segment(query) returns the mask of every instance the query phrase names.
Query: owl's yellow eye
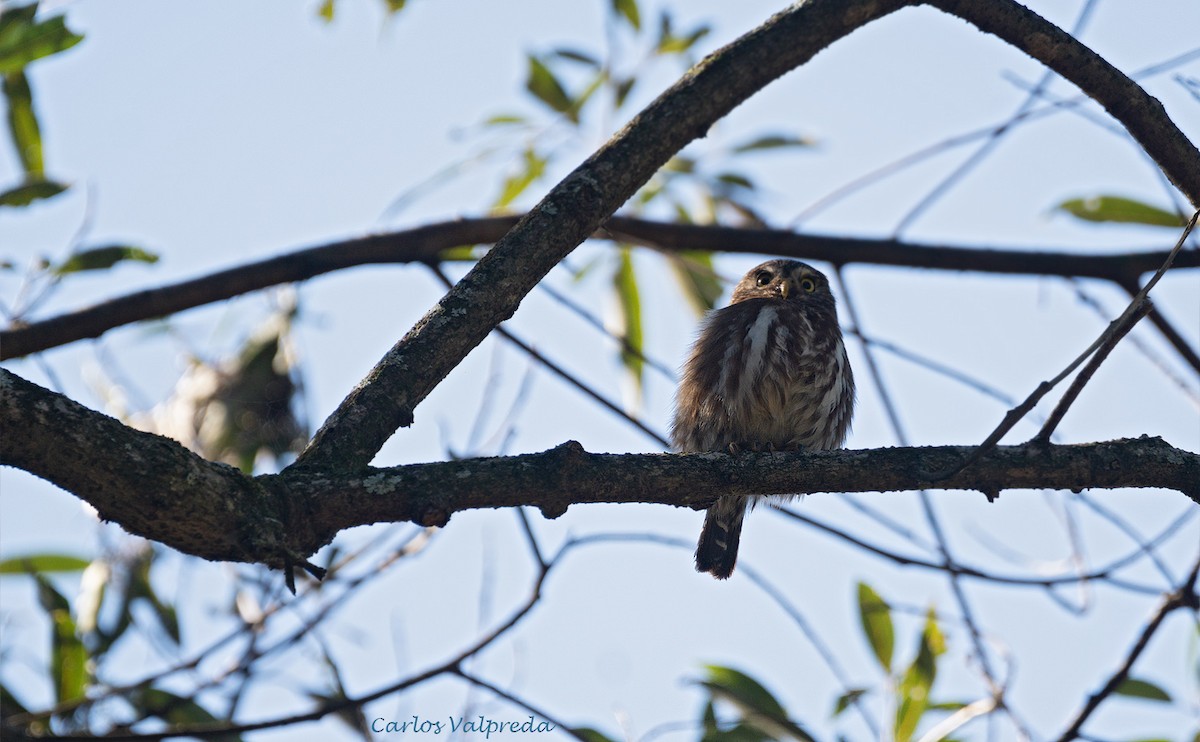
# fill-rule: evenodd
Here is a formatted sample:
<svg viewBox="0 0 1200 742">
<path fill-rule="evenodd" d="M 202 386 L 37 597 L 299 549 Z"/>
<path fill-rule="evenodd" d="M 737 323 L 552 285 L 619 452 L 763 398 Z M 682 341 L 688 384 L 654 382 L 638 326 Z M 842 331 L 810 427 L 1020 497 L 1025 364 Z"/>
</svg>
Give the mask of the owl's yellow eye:
<svg viewBox="0 0 1200 742">
<path fill-rule="evenodd" d="M 771 282 L 773 275 L 768 271 L 763 271 L 757 272 L 756 279 L 756 286 L 761 287 L 765 286 Z"/>
<path fill-rule="evenodd" d="M 800 286 L 802 290 L 808 293 L 815 291 L 816 285 L 814 281 L 810 278 L 803 278 L 800 282 Z"/>
</svg>

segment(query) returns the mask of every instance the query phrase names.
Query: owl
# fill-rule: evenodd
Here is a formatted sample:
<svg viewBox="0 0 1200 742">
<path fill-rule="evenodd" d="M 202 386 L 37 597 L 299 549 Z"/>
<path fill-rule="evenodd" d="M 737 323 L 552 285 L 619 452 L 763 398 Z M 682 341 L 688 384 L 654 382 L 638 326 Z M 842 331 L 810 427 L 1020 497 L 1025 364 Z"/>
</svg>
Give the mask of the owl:
<svg viewBox="0 0 1200 742">
<path fill-rule="evenodd" d="M 835 302 L 827 278 L 813 267 L 794 260 L 770 260 L 750 270 L 735 287 L 729 306 L 708 314 L 685 363 L 678 389 L 671 435 L 675 449 L 685 452 L 833 449 L 842 446 L 849 429 L 855 395 L 853 377 L 837 318 Z M 695 555 L 697 570 L 725 580 L 733 573 L 744 515 L 760 497 L 721 496 L 707 511 Z"/>
</svg>

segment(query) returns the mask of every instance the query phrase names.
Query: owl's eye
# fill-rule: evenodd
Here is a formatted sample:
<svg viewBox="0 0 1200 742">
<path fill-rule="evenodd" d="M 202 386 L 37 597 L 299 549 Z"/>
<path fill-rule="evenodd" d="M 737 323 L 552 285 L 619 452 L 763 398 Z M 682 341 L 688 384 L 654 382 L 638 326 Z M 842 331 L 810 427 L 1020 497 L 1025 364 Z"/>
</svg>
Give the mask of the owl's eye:
<svg viewBox="0 0 1200 742">
<path fill-rule="evenodd" d="M 761 287 L 765 286 L 771 282 L 774 276 L 768 271 L 764 270 L 758 272 L 756 275 L 756 286 Z"/>
<path fill-rule="evenodd" d="M 814 281 L 810 278 L 803 278 L 800 282 L 800 286 L 802 290 L 808 293 L 815 291 L 816 285 Z"/>
</svg>

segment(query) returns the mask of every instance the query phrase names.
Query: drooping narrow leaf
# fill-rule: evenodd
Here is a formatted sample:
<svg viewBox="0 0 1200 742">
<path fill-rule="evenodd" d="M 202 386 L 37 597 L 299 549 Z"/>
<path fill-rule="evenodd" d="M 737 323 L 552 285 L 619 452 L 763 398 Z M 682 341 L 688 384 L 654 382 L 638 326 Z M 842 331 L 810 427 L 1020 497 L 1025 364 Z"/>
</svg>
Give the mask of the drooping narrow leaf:
<svg viewBox="0 0 1200 742">
<path fill-rule="evenodd" d="M 573 106 L 573 101 L 557 78 L 545 63 L 533 55 L 528 55 L 529 67 L 526 89 L 553 110 L 560 113 L 569 114 Z"/>
<path fill-rule="evenodd" d="M 1144 680 L 1128 677 L 1114 690 L 1115 694 L 1154 701 L 1171 703 L 1172 699 L 1168 693 L 1157 685 Z"/>
<path fill-rule="evenodd" d="M 407 0 L 384 0 L 385 7 L 389 15 L 394 15 L 406 8 Z"/>
<path fill-rule="evenodd" d="M 619 109 L 623 106 L 633 88 L 637 81 L 636 75 L 615 81 L 614 90 L 614 106 Z"/>
<path fill-rule="evenodd" d="M 547 160 L 539 155 L 531 145 L 523 152 L 522 169 L 506 179 L 500 194 L 493 205 L 493 209 L 502 209 L 507 207 L 523 192 L 544 173 Z"/>
<path fill-rule="evenodd" d="M 798 147 L 811 147 L 814 143 L 810 139 L 793 135 L 764 135 L 738 146 L 732 150 L 736 153 L 742 153 L 761 150 Z"/>
<path fill-rule="evenodd" d="M 669 264 L 689 304 L 697 314 L 703 314 L 712 309 L 723 292 L 723 287 L 714 269 L 711 253 L 701 251 L 689 250 L 670 254 L 668 258 Z"/>
<path fill-rule="evenodd" d="M 865 636 L 882 668 L 890 674 L 894 647 L 894 630 L 890 612 L 890 607 L 867 583 L 859 582 L 857 586 L 859 611 L 861 624 Z"/>
<path fill-rule="evenodd" d="M 90 564 L 90 560 L 71 555 L 58 553 L 43 553 L 8 558 L 0 561 L 0 575 L 7 574 L 26 574 L 35 572 L 43 574 L 81 571 Z"/>
<path fill-rule="evenodd" d="M 789 738 L 804 742 L 813 742 L 812 737 L 801 727 L 790 719 L 782 705 L 768 690 L 757 681 L 744 673 L 729 667 L 706 666 L 707 676 L 698 683 L 708 690 L 714 700 L 719 699 L 733 704 L 741 714 L 741 724 L 726 733 L 707 733 L 705 739 L 737 741 L 742 740 L 777 740 Z"/>
<path fill-rule="evenodd" d="M 44 165 L 40 130 L 33 107 L 32 94 L 25 74 L 19 70 L 3 75 L 3 91 L 8 107 L 8 124 L 11 140 L 28 180 L 40 180 L 44 172 Z"/>
<path fill-rule="evenodd" d="M 754 190 L 756 185 L 746 176 L 742 174 L 733 172 L 725 172 L 716 176 L 716 182 L 731 189 L 739 188 L 749 190 Z"/>
<path fill-rule="evenodd" d="M 552 56 L 562 59 L 579 63 L 595 69 L 599 68 L 602 66 L 600 61 L 593 56 L 585 52 L 575 49 L 565 47 L 557 49 L 552 52 Z"/>
<path fill-rule="evenodd" d="M 62 275 L 78 272 L 109 269 L 118 262 L 129 261 L 148 263 L 152 264 L 158 261 L 158 255 L 137 247 L 126 245 L 111 245 L 79 251 L 73 254 L 65 261 L 52 269 L 53 274 Z"/>
<path fill-rule="evenodd" d="M 156 717 L 174 726 L 183 726 L 214 723 L 221 720 L 192 699 L 158 688 L 147 688 L 129 699 L 133 705 L 144 716 Z M 226 734 L 206 737 L 219 742 L 234 742 L 242 738 L 234 734 Z"/>
<path fill-rule="evenodd" d="M 706 676 L 699 683 L 711 691 L 719 691 L 723 697 L 737 701 L 749 708 L 779 716 L 786 716 L 785 707 L 759 682 L 745 673 L 733 668 L 714 665 L 705 666 Z"/>
<path fill-rule="evenodd" d="M 18 72 L 33 61 L 65 50 L 80 42 L 83 37 L 69 30 L 65 24 L 65 16 L 50 17 L 39 21 L 35 20 L 37 4 L 32 3 L 26 6 L 0 11 L 0 76 Z"/>
<path fill-rule="evenodd" d="M 28 181 L 20 185 L 0 193 L 0 206 L 11 206 L 16 207 L 25 206 L 36 200 L 47 199 L 65 191 L 68 186 L 64 184 L 48 180 L 37 179 Z"/>
<path fill-rule="evenodd" d="M 1100 222 L 1134 223 L 1155 226 L 1172 227 L 1176 228 L 1184 226 L 1188 220 L 1181 215 L 1135 200 L 1117 196 L 1100 195 L 1063 201 L 1054 208 L 1085 221 Z"/>
<path fill-rule="evenodd" d="M 619 253 L 619 264 L 613 280 L 614 288 L 617 294 L 624 346 L 621 353 L 622 362 L 634 380 L 639 394 L 641 389 L 644 367 L 643 344 L 643 331 L 639 290 L 632 258 L 632 251 L 628 246 L 621 246 Z"/>
<path fill-rule="evenodd" d="M 513 114 L 502 114 L 489 117 L 483 123 L 484 126 L 505 126 L 519 124 L 523 124 L 527 122 L 526 118 L 522 116 Z"/>
<path fill-rule="evenodd" d="M 612 0 L 612 8 L 620 17 L 624 18 L 635 31 L 639 31 L 641 27 L 640 14 L 636 0 Z"/>
<path fill-rule="evenodd" d="M 945 641 L 932 608 L 927 613 L 925 626 L 920 637 L 916 656 L 905 672 L 897 691 L 898 696 L 894 737 L 897 742 L 908 742 L 913 735 L 921 718 L 929 707 L 931 690 L 936 677 L 937 659 L 945 650 Z"/>
<path fill-rule="evenodd" d="M 332 22 L 335 16 L 335 0 L 323 0 L 319 6 L 317 13 L 319 18 L 320 18 L 326 23 Z"/>
<path fill-rule="evenodd" d="M 176 644 L 180 644 L 180 632 L 177 615 L 174 607 L 166 604 L 161 600 L 151 584 L 150 574 L 153 564 L 158 552 L 151 550 L 131 570 L 129 576 L 130 586 L 129 591 L 132 598 L 150 606 L 156 619 L 166 635 Z"/>
<path fill-rule="evenodd" d="M 847 691 L 838 697 L 835 703 L 834 709 L 831 715 L 833 717 L 837 717 L 859 698 L 868 692 L 868 689 L 862 688 L 855 688 Z"/>
<path fill-rule="evenodd" d="M 40 603 L 51 623 L 51 674 L 57 703 L 61 703 L 83 697 L 87 677 L 87 652 L 77 634 L 75 623 L 71 615 L 69 603 L 44 576 L 35 573 Z"/>
<path fill-rule="evenodd" d="M 614 742 L 613 738 L 607 736 L 595 729 L 590 727 L 578 727 L 571 730 L 573 734 L 589 742 Z"/>
</svg>

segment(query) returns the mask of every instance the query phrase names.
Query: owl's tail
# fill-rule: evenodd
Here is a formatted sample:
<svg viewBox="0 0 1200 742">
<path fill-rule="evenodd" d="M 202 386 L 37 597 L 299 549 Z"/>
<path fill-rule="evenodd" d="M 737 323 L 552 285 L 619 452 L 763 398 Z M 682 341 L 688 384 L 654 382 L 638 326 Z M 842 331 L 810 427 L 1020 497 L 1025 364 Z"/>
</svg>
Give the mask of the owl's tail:
<svg viewBox="0 0 1200 742">
<path fill-rule="evenodd" d="M 711 573 L 716 579 L 726 579 L 730 577 L 735 567 L 743 521 L 746 510 L 746 498 L 731 496 L 722 496 L 708 509 L 695 554 L 696 568 L 698 572 Z"/>
</svg>

